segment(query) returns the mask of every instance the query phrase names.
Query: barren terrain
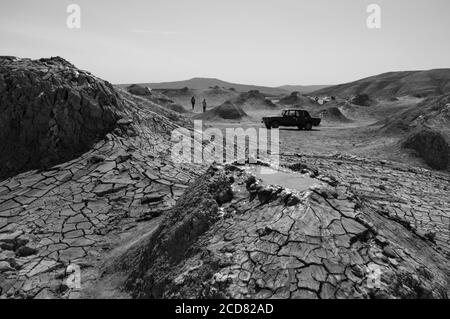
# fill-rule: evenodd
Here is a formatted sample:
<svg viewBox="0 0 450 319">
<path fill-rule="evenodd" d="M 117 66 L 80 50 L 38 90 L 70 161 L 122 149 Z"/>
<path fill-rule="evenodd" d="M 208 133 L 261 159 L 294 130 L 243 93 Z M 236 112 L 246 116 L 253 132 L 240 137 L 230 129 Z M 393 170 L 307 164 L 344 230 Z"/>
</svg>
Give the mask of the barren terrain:
<svg viewBox="0 0 450 319">
<path fill-rule="evenodd" d="M 449 113 L 447 96 L 429 97 L 402 97 L 385 100 L 370 95 L 368 107 L 354 104 L 358 100 L 341 97 L 321 105 L 305 95 L 297 98 L 289 93 L 274 99 L 256 91 L 240 93 L 227 90 L 228 97 L 222 96 L 222 89 L 216 89 L 216 105 L 209 105 L 213 120 L 205 119 L 205 127 L 262 127 L 261 117 L 280 113 L 283 108 L 305 108 L 314 116 L 322 116 L 322 124 L 310 131 L 280 128 L 280 167 L 272 168 L 276 175 L 269 177 L 260 174 L 271 163 L 183 163 L 171 151 L 176 142 L 171 133 L 178 129 L 192 141 L 191 148 L 206 148 L 210 143 L 191 138 L 193 119 L 201 115 L 198 109 L 188 113 L 191 91 L 168 90 L 128 92 L 77 68 L 61 58 L 35 60 L 1 57 L 0 61 L 1 135 L 13 142 L 2 145 L 2 177 L 0 181 L 0 297 L 5 298 L 249 298 L 448 298 L 450 291 L 450 211 L 449 198 L 450 178 L 448 166 L 438 169 L 420 149 L 441 156 L 440 166 L 448 161 L 447 136 Z M 228 120 L 215 108 L 225 103 L 239 107 L 248 117 Z M 71 265 L 80 267 L 81 286 L 70 285 Z M 278 103 L 297 99 L 311 101 L 304 105 Z M 424 128 L 434 133 L 417 139 Z M 411 148 L 405 148 L 405 139 L 411 142 Z"/>
</svg>

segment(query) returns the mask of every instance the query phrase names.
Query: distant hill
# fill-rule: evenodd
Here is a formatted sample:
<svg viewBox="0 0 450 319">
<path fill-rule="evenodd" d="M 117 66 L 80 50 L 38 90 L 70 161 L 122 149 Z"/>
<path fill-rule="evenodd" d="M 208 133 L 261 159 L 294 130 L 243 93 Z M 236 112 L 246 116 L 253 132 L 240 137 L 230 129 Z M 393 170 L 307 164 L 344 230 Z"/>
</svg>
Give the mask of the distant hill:
<svg viewBox="0 0 450 319">
<path fill-rule="evenodd" d="M 187 88 L 175 89 L 171 88 L 167 89 L 155 89 L 151 91 L 162 94 L 167 96 L 175 102 L 185 106 L 186 108 L 191 109 L 191 99 L 194 95 L 197 101 L 196 105 L 201 108 L 201 103 L 203 99 L 206 99 L 208 106 L 217 106 L 222 104 L 226 101 L 236 97 L 242 94 L 234 90 L 219 88 L 221 87 L 212 87 L 214 88 L 200 89 L 195 89 Z"/>
<path fill-rule="evenodd" d="M 307 94 L 330 86 L 331 85 L 282 85 L 284 86 L 279 86 L 278 88 L 289 91 L 290 92 L 299 92 L 303 94 Z"/>
<path fill-rule="evenodd" d="M 270 95 L 275 95 L 286 94 L 290 92 L 285 89 L 281 88 L 271 87 L 252 85 L 248 85 L 233 83 L 228 82 L 213 78 L 197 78 L 181 81 L 168 82 L 154 83 L 141 83 L 140 85 L 149 87 L 152 89 L 180 89 L 186 87 L 190 89 L 194 89 L 198 90 L 211 88 L 216 87 L 229 89 L 232 88 L 239 92 L 247 92 L 253 90 L 257 90 L 265 94 Z M 121 87 L 126 87 L 130 84 L 118 85 Z"/>
<path fill-rule="evenodd" d="M 386 98 L 391 97 L 411 95 L 411 96 L 424 97 L 450 93 L 450 69 L 435 69 L 424 71 L 411 71 L 389 72 L 352 82 L 324 88 L 311 93 L 314 95 L 334 95 L 343 97 L 347 97 L 358 94 L 367 94 L 371 97 L 381 97 Z"/>
</svg>

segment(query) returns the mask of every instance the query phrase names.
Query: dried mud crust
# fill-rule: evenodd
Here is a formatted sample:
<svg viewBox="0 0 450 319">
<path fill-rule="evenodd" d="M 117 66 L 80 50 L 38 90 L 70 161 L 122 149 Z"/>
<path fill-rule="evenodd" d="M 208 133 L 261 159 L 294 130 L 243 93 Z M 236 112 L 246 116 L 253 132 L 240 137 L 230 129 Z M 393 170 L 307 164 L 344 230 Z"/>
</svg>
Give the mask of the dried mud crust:
<svg viewBox="0 0 450 319">
<path fill-rule="evenodd" d="M 81 268 L 82 287 L 88 286 L 90 281 L 98 280 L 98 267 L 103 261 L 104 255 L 121 242 L 121 234 L 132 232 L 137 225 L 164 214 L 168 211 L 202 169 L 176 166 L 168 161 L 154 156 L 155 152 L 136 147 L 132 142 L 110 135 L 109 139 L 96 145 L 94 149 L 76 160 L 56 166 L 45 172 L 31 171 L 6 180 L 0 183 L 0 262 L 4 266 L 0 271 L 0 296 L 11 298 L 76 298 L 80 296 L 80 291 L 69 289 L 66 283 L 67 276 L 66 269 L 69 264 L 78 264 Z"/>
<path fill-rule="evenodd" d="M 426 169 L 383 160 L 373 160 L 365 158 L 338 154 L 327 156 L 319 156 L 300 154 L 284 154 L 281 161 L 286 164 L 299 163 L 304 166 L 319 171 L 330 178 L 337 184 L 345 186 L 355 194 L 365 206 L 389 219 L 396 221 L 406 229 L 433 243 L 435 248 L 450 258 L 450 175 L 445 172 L 441 173 Z"/>
<path fill-rule="evenodd" d="M 101 294 L 91 289 L 101 276 L 101 267 L 116 249 L 124 249 L 138 238 L 134 236 L 149 227 L 159 224 L 160 217 L 165 215 L 194 180 L 208 168 L 202 165 L 174 163 L 168 138 L 169 132 L 178 126 L 164 116 L 164 109 L 141 101 L 125 100 L 130 121 L 136 136 L 122 135 L 121 130 L 115 130 L 94 146 L 92 150 L 73 160 L 42 171 L 31 171 L 0 181 L 0 298 L 74 298 L 97 297 Z M 81 267 L 81 290 L 68 287 L 67 281 L 69 274 L 66 269 L 71 263 Z M 153 106 L 157 114 L 150 111 Z"/>
<path fill-rule="evenodd" d="M 420 235 L 400 221 L 374 209 L 370 201 L 358 195 L 347 182 L 327 176 L 320 167 L 311 169 L 299 164 L 304 172 L 316 177 L 318 183 L 305 192 L 299 193 L 276 186 L 263 185 L 254 177 L 234 166 L 210 169 L 207 174 L 192 184 L 171 212 L 160 231 L 131 254 L 122 259 L 122 265 L 136 265 L 126 287 L 137 297 L 164 298 L 363 298 L 447 298 L 449 289 L 448 256 L 430 237 Z M 192 227 L 192 218 L 185 218 L 185 212 L 195 211 L 210 202 L 209 209 L 205 211 L 208 227 L 198 228 Z M 215 192 L 210 187 L 216 183 L 230 185 L 234 195 L 221 202 L 213 201 Z M 177 242 L 179 229 L 193 230 L 195 235 L 187 231 L 188 240 L 179 241 L 181 254 L 172 254 L 166 245 Z M 129 256 L 142 256 L 138 260 Z"/>
<path fill-rule="evenodd" d="M 47 167 L 59 163 L 73 159 L 89 149 L 92 145 L 118 126 L 117 122 L 121 119 L 121 113 L 124 109 L 124 103 L 111 84 L 96 77 L 88 72 L 80 70 L 62 58 L 55 58 L 35 60 L 0 57 L 0 138 L 2 142 L 0 146 L 0 177 L 9 176 L 31 169 Z"/>
<path fill-rule="evenodd" d="M 170 132 L 187 122 L 179 117 L 168 118 L 171 114 L 163 108 L 148 101 L 119 92 L 123 107 L 115 127 L 82 155 L 58 165 L 26 172 L 0 181 L 0 298 L 83 298 L 83 290 L 99 278 L 99 269 L 106 255 L 139 227 L 166 213 L 194 179 L 207 169 L 199 165 L 173 163 L 171 155 Z M 66 270 L 69 264 L 80 265 L 82 290 L 69 288 L 67 282 L 68 274 Z"/>
</svg>

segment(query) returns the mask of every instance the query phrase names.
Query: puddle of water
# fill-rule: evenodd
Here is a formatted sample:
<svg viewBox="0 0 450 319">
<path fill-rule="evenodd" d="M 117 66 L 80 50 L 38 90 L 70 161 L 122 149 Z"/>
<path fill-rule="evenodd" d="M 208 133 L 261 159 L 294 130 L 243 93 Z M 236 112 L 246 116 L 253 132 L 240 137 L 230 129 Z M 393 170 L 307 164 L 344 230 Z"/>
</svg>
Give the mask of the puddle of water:
<svg viewBox="0 0 450 319">
<path fill-rule="evenodd" d="M 245 170 L 254 175 L 258 178 L 262 180 L 264 184 L 271 185 L 277 185 L 294 190 L 296 190 L 300 192 L 305 191 L 310 187 L 318 183 L 318 180 L 309 177 L 309 176 L 296 173 L 292 172 L 285 172 L 273 169 L 272 168 L 258 165 L 250 165 L 245 167 Z"/>
</svg>

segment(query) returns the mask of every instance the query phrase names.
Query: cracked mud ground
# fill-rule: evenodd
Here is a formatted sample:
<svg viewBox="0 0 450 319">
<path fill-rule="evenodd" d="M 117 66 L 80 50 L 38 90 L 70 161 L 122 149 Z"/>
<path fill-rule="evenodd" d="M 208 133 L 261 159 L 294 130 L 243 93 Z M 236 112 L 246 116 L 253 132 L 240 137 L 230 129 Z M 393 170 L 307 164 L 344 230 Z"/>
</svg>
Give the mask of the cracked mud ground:
<svg viewBox="0 0 450 319">
<path fill-rule="evenodd" d="M 117 113 L 117 126 L 94 143 L 81 155 L 53 166 L 49 165 L 0 180 L 0 297 L 5 298 L 94 298 L 98 297 L 175 298 L 179 297 L 272 298 L 449 298 L 450 221 L 449 192 L 450 178 L 447 174 L 390 162 L 341 155 L 325 156 L 281 154 L 281 163 L 287 172 L 313 178 L 317 182 L 305 191 L 264 184 L 240 165 L 212 166 L 174 163 L 170 155 L 170 131 L 177 127 L 190 125 L 188 120 L 147 101 L 120 91 L 116 94 L 124 108 Z M 81 289 L 69 287 L 67 267 L 70 263 L 81 267 Z"/>
<path fill-rule="evenodd" d="M 448 210 L 430 210 L 425 214 L 420 211 L 434 205 L 445 206 L 446 198 L 437 190 L 449 180 L 436 178 L 435 193 L 427 187 L 427 192 L 434 194 L 426 199 L 408 189 L 407 182 L 428 185 L 430 177 L 425 171 L 405 172 L 390 163 L 384 163 L 382 168 L 371 170 L 369 162 L 347 158 L 309 158 L 288 155 L 285 160 L 303 171 L 316 176 L 317 184 L 301 194 L 281 187 L 264 185 L 240 168 L 235 166 L 212 168 L 194 184 L 198 189 L 191 188 L 181 199 L 163 226 L 144 244 L 122 258 L 115 270 L 125 271 L 132 265 L 138 265 L 129 276 L 125 286 L 137 297 L 169 297 L 292 298 L 448 298 L 448 247 L 449 231 Z M 371 285 L 371 273 L 375 269 L 381 273 L 379 282 Z M 333 171 L 333 164 L 341 166 L 341 176 L 326 175 Z M 397 180 L 413 173 L 412 177 L 401 186 Z M 221 192 L 228 187 L 232 190 L 233 198 Z M 187 234 L 179 235 L 185 225 L 192 231 Z M 386 185 L 384 190 L 374 189 L 377 182 Z M 389 172 L 390 178 L 376 179 L 376 173 L 386 177 Z M 306 163 L 311 161 L 317 168 L 309 169 Z M 214 207 L 200 213 L 198 207 Z M 434 237 L 429 226 L 441 234 Z M 362 178 L 371 178 L 371 183 L 362 183 Z M 175 248 L 183 243 L 182 254 Z M 229 183 L 216 191 L 215 186 Z"/>
</svg>

